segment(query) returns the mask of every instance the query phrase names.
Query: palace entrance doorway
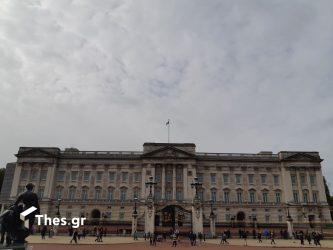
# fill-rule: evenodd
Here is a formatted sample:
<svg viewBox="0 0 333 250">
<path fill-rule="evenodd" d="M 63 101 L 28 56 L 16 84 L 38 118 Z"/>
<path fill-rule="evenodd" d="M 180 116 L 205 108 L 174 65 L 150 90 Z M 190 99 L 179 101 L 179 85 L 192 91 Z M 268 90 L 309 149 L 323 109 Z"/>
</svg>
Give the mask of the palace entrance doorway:
<svg viewBox="0 0 333 250">
<path fill-rule="evenodd" d="M 155 220 L 155 226 L 158 231 L 168 231 L 172 229 L 177 229 L 180 231 L 186 231 L 191 230 L 192 224 L 192 215 L 191 211 L 187 210 L 182 207 L 178 205 L 168 205 L 161 209 L 156 211 Z"/>
</svg>

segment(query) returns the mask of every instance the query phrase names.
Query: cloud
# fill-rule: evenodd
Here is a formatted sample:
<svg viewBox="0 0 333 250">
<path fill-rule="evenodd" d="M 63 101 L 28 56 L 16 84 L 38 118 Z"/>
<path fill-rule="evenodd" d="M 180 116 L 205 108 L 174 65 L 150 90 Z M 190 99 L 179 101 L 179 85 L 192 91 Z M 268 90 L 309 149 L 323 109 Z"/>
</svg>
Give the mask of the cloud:
<svg viewBox="0 0 333 250">
<path fill-rule="evenodd" d="M 140 150 L 144 141 L 166 141 L 167 136 L 165 122 L 169 117 L 172 121 L 171 132 L 172 141 L 185 142 L 195 142 L 199 151 L 236 152 L 257 152 L 261 150 L 319 150 L 324 160 L 324 172 L 331 183 L 333 156 L 332 101 L 333 30 L 332 1 L 320 1 L 189 1 L 66 1 L 8 0 L 2 2 L 0 10 L 0 149 L 1 166 L 14 159 L 13 155 L 20 146 L 58 146 L 62 148 L 74 146 L 84 150 Z"/>
</svg>

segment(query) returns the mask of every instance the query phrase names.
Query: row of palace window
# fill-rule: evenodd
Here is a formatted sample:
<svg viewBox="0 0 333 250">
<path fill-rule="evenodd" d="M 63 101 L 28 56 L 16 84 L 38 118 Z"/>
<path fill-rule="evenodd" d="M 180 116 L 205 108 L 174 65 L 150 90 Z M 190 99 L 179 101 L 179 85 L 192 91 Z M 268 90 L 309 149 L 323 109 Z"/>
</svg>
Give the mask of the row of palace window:
<svg viewBox="0 0 333 250">
<path fill-rule="evenodd" d="M 43 169 L 41 170 L 37 169 L 33 169 L 29 170 L 30 169 L 24 169 L 24 168 L 21 170 L 20 179 L 23 181 L 29 180 L 34 181 L 39 181 L 37 180 L 45 181 L 47 177 L 47 169 Z"/>
<path fill-rule="evenodd" d="M 133 181 L 138 183 L 141 182 L 141 172 L 135 172 L 133 173 L 133 177 L 127 172 L 123 172 L 119 173 L 115 172 L 95 171 L 95 181 L 98 182 L 102 182 L 104 177 L 105 173 L 108 173 L 108 179 L 110 183 L 114 183 L 118 179 L 123 183 L 128 183 L 130 178 L 133 178 Z M 74 182 L 79 180 L 79 171 L 71 171 L 69 176 L 70 182 Z M 82 181 L 85 182 L 89 182 L 91 179 L 92 175 L 91 171 L 83 171 L 82 177 Z M 57 177 L 56 179 L 58 182 L 65 181 L 65 179 L 66 171 L 58 171 L 57 173 Z"/>
<path fill-rule="evenodd" d="M 168 183 L 172 183 L 173 179 L 173 170 L 169 170 L 169 169 L 165 171 L 165 182 Z M 180 169 L 176 169 L 175 176 L 176 182 L 182 182 L 183 180 L 183 170 L 181 167 Z M 158 183 L 160 183 L 162 179 L 162 169 L 157 169 L 155 173 L 155 181 Z"/>
<path fill-rule="evenodd" d="M 230 174 L 224 173 L 226 174 L 222 174 L 222 181 L 224 185 L 227 185 L 232 182 Z M 234 176 L 235 182 L 237 185 L 241 185 L 243 182 L 243 175 L 241 174 L 235 174 Z M 264 185 L 268 184 L 268 175 L 266 174 L 260 174 L 260 184 Z M 247 177 L 247 181 L 249 185 L 254 185 L 255 183 L 255 175 L 253 174 L 248 174 Z M 210 184 L 215 185 L 217 181 L 217 178 L 216 173 L 211 173 L 210 176 Z M 279 186 L 280 184 L 280 176 L 278 175 L 273 175 L 273 182 L 275 186 Z M 203 173 L 198 173 L 197 175 L 199 183 L 200 182 L 204 182 L 204 175 Z"/>
<path fill-rule="evenodd" d="M 302 197 L 299 196 L 299 192 L 296 190 L 294 190 L 293 193 L 293 202 L 295 203 L 299 203 L 301 202 L 306 203 L 310 202 L 309 197 L 309 192 L 307 190 L 303 190 L 302 193 Z M 317 203 L 318 203 L 318 193 L 317 191 L 313 191 L 312 194 L 312 202 Z"/>
<path fill-rule="evenodd" d="M 89 199 L 89 188 L 85 187 L 81 189 L 81 194 L 78 198 L 77 193 L 77 188 L 75 187 L 70 187 L 68 191 L 68 196 L 64 198 L 64 188 L 62 187 L 58 187 L 56 188 L 55 197 L 57 199 L 61 199 L 66 198 L 70 200 L 78 199 L 87 200 Z M 128 189 L 124 187 L 120 189 L 119 200 L 121 201 L 125 201 L 132 198 L 139 198 L 140 196 L 140 189 L 138 188 L 134 188 L 132 193 L 133 197 L 129 197 L 128 193 Z M 102 195 L 102 188 L 100 187 L 96 187 L 94 191 L 94 194 L 93 199 L 98 200 L 103 198 Z M 106 199 L 111 201 L 115 199 L 116 198 L 114 194 L 116 189 L 112 188 L 108 188 L 107 193 L 107 195 Z"/>
<path fill-rule="evenodd" d="M 301 186 L 307 186 L 308 182 L 307 179 L 307 175 L 304 173 L 300 173 L 300 182 Z M 298 183 L 297 174 L 291 174 L 291 180 L 292 186 L 297 187 L 298 185 Z M 312 186 L 316 186 L 316 175 L 314 174 L 310 174 L 309 177 L 310 181 L 310 185 Z"/>
<path fill-rule="evenodd" d="M 248 200 L 246 200 L 250 203 L 254 203 L 257 202 L 257 192 L 254 190 L 250 190 L 248 193 Z M 236 198 L 234 201 L 238 203 L 242 203 L 246 201 L 244 195 L 243 191 L 238 190 L 240 191 L 236 191 Z M 230 190 L 223 191 L 223 202 L 226 203 L 230 203 L 231 201 L 230 196 L 230 192 Z M 266 203 L 270 202 L 269 197 L 269 193 L 268 191 L 264 191 L 261 193 L 262 197 L 262 203 Z M 217 190 L 213 189 L 211 190 L 210 199 L 214 202 L 218 201 L 217 200 Z M 281 203 L 282 196 L 280 191 L 276 191 L 275 194 L 275 198 L 274 202 L 277 203 Z M 205 201 L 204 191 L 199 189 L 198 194 L 199 198 L 203 201 Z"/>
<path fill-rule="evenodd" d="M 264 218 L 264 222 L 267 223 L 269 223 L 271 219 L 271 215 L 267 214 L 265 214 Z M 232 218 L 231 214 L 225 214 L 225 219 L 227 222 L 231 222 L 231 218 Z M 283 217 L 283 215 L 279 215 L 277 216 L 278 222 L 284 222 Z M 257 215 L 254 214 L 250 216 L 253 218 L 258 218 Z"/>
</svg>

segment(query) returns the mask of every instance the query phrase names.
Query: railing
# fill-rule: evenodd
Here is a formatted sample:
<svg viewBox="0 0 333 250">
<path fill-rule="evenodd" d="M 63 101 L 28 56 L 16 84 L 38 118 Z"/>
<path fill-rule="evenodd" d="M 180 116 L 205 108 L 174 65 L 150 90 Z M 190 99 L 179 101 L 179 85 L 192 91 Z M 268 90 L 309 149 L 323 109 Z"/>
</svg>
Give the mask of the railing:
<svg viewBox="0 0 333 250">
<path fill-rule="evenodd" d="M 142 151 L 61 151 L 61 154 L 66 155 L 71 155 L 90 156 L 100 156 L 117 155 L 127 155 L 125 156 L 132 155 L 142 155 Z"/>
<path fill-rule="evenodd" d="M 259 154 L 241 153 L 211 153 L 201 152 L 197 152 L 196 155 L 199 156 L 210 156 L 227 157 L 255 157 L 253 158 L 259 157 L 278 158 L 278 154 Z"/>
</svg>

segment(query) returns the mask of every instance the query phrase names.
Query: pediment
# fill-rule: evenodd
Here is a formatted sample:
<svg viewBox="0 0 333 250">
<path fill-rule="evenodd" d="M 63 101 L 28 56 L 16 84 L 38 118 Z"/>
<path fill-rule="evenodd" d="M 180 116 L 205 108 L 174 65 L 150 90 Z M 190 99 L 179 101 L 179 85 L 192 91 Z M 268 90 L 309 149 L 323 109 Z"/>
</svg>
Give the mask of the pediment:
<svg viewBox="0 0 333 250">
<path fill-rule="evenodd" d="M 50 157 L 55 157 L 57 156 L 56 152 L 49 152 L 40 148 L 31 148 L 29 149 L 24 150 L 20 149 L 18 153 L 17 155 L 16 153 L 16 157 Z"/>
<path fill-rule="evenodd" d="M 188 152 L 175 147 L 169 146 L 168 146 L 143 154 L 142 157 L 145 158 L 187 158 L 194 158 L 195 156 L 195 155 Z"/>
<path fill-rule="evenodd" d="M 320 162 L 323 160 L 319 158 L 321 157 L 317 157 L 306 153 L 296 153 L 294 154 L 289 156 L 283 159 L 283 161 L 292 161 L 309 162 Z"/>
</svg>

